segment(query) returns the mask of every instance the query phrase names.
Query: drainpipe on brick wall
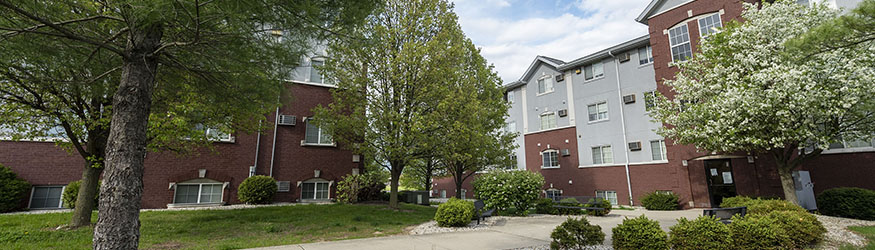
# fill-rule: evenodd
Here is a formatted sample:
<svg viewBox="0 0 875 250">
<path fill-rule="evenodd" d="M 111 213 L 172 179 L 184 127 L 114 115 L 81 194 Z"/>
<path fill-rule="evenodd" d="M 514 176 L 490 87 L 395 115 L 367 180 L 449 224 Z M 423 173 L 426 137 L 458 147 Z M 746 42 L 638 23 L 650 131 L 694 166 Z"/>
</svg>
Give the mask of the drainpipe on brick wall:
<svg viewBox="0 0 875 250">
<path fill-rule="evenodd" d="M 256 173 L 257 173 L 258 160 L 260 148 L 261 129 L 260 129 L 263 122 L 262 120 L 259 120 L 259 125 L 258 127 L 259 129 L 257 133 L 257 137 L 255 153 L 255 158 L 253 166 L 253 172 Z"/>
<path fill-rule="evenodd" d="M 623 139 L 624 143 L 623 148 L 625 156 L 625 170 L 627 185 L 630 201 L 630 206 L 634 206 L 633 200 L 630 175 L 629 164 L 629 155 L 627 133 L 625 123 L 625 117 L 624 108 L 623 97 L 620 79 L 619 68 L 619 59 L 610 51 L 607 53 L 612 57 L 615 64 L 615 71 L 618 90 L 618 94 L 620 106 L 621 128 L 622 126 Z"/>
<path fill-rule="evenodd" d="M 269 175 L 271 177 L 273 177 L 272 172 L 273 172 L 275 155 L 276 142 L 277 136 L 277 132 L 279 116 L 279 107 L 277 107 L 275 113 L 275 119 L 273 135 L 273 140 L 272 144 L 271 157 Z"/>
</svg>

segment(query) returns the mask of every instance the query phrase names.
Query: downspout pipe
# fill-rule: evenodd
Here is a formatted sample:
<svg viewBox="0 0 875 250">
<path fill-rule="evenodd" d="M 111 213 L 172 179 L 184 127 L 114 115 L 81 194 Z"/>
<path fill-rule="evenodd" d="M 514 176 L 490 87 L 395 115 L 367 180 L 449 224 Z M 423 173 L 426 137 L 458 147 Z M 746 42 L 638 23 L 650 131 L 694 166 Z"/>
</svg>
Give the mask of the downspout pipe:
<svg viewBox="0 0 875 250">
<path fill-rule="evenodd" d="M 625 123 L 625 116 L 624 107 L 621 84 L 619 70 L 619 60 L 609 49 L 608 53 L 613 59 L 615 63 L 615 69 L 616 79 L 618 91 L 618 96 L 620 103 L 620 111 L 621 125 L 624 143 L 623 148 L 625 156 L 625 171 L 628 191 L 630 200 L 629 201 L 630 206 L 634 206 L 631 184 L 630 171 L 629 157 L 628 142 L 627 133 Z"/>
<path fill-rule="evenodd" d="M 273 174 L 275 155 L 276 144 L 277 136 L 277 132 L 279 116 L 279 108 L 277 105 L 275 112 L 275 120 L 273 134 L 270 165 L 269 176 L 273 178 Z"/>
<path fill-rule="evenodd" d="M 255 152 L 255 159 L 252 167 L 254 173 L 257 173 L 258 160 L 259 156 L 260 147 L 261 131 L 261 127 L 263 123 L 263 120 L 259 120 L 259 125 L 258 127 L 259 129 L 257 133 L 257 138 Z"/>
</svg>

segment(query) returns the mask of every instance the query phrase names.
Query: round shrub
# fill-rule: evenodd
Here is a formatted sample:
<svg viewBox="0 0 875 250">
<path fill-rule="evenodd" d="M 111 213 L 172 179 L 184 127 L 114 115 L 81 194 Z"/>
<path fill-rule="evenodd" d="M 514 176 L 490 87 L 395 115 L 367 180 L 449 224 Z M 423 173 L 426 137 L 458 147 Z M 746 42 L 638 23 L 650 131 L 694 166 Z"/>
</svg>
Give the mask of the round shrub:
<svg viewBox="0 0 875 250">
<path fill-rule="evenodd" d="M 0 164 L 0 212 L 7 212 L 17 210 L 20 206 L 22 200 L 25 199 L 30 188 L 30 184 L 23 180 L 18 178 L 17 174 L 13 172 L 8 168 Z"/>
<path fill-rule="evenodd" d="M 793 244 L 786 233 L 782 228 L 774 219 L 764 216 L 749 216 L 741 217 L 736 215 L 732 219 L 732 223 L 729 224 L 730 234 L 732 245 L 731 249 L 791 249 Z"/>
<path fill-rule="evenodd" d="M 439 205 L 434 218 L 438 225 L 442 227 L 458 227 L 467 226 L 471 221 L 474 214 L 474 208 L 473 202 L 463 200 L 455 198 L 451 198 L 445 203 Z"/>
<path fill-rule="evenodd" d="M 835 188 L 826 190 L 817 196 L 818 211 L 825 215 L 842 217 L 869 220 L 875 220 L 875 190 L 844 187 L 846 188 Z"/>
<path fill-rule="evenodd" d="M 612 207 L 611 202 L 605 199 L 590 199 L 585 205 L 584 203 L 584 207 L 592 207 L 603 208 L 603 210 L 585 210 L 587 215 L 600 216 L 604 216 L 610 213 Z"/>
<path fill-rule="evenodd" d="M 701 216 L 692 221 L 685 218 L 678 219 L 678 224 L 670 227 L 669 240 L 672 249 L 679 250 L 716 249 L 727 249 L 731 244 L 730 232 L 728 227 L 717 219 L 709 216 Z"/>
<path fill-rule="evenodd" d="M 246 178 L 238 187 L 238 199 L 248 204 L 267 204 L 272 202 L 273 198 L 277 191 L 277 184 L 275 179 L 269 176 L 257 175 Z"/>
<path fill-rule="evenodd" d="M 645 195 L 641 200 L 642 204 L 646 209 L 651 210 L 677 210 L 679 206 L 679 198 L 676 194 L 668 192 L 653 192 Z"/>
<path fill-rule="evenodd" d="M 535 203 L 535 209 L 537 214 L 556 214 L 558 213 L 557 209 L 553 207 L 554 203 L 552 199 L 546 198 L 541 198 L 543 199 L 538 199 Z"/>
<path fill-rule="evenodd" d="M 591 225 L 586 218 L 574 219 L 576 218 L 569 218 L 564 222 L 555 228 L 551 234 L 552 241 L 550 245 L 551 249 L 584 249 L 586 246 L 599 245 L 603 243 L 605 235 L 602 231 L 600 226 L 596 225 Z"/>
<path fill-rule="evenodd" d="M 494 208 L 499 214 L 518 215 L 526 215 L 530 209 L 534 206 L 535 202 L 539 197 L 545 180 L 541 174 L 528 171 L 494 171 L 478 176 L 472 183 L 476 196 L 483 201 L 487 209 Z"/>
<path fill-rule="evenodd" d="M 662 231 L 657 221 L 649 219 L 643 215 L 636 218 L 624 218 L 623 222 L 612 230 L 612 245 L 615 250 L 634 250 L 641 249 L 664 250 L 668 250 L 669 246 L 666 232 Z"/>
<path fill-rule="evenodd" d="M 565 215 L 577 215 L 582 214 L 585 212 L 583 210 L 575 208 L 557 208 L 556 210 L 556 214 Z M 568 207 L 580 207 L 582 206 L 577 199 L 573 198 L 564 198 L 559 201 L 559 206 Z"/>
<path fill-rule="evenodd" d="M 75 208 L 79 191 L 81 184 L 81 180 L 77 180 L 69 183 L 64 189 L 62 196 L 63 205 L 71 209 Z M 96 205 L 99 198 L 99 193 L 100 181 L 98 181 L 98 188 L 96 193 L 95 191 L 95 196 L 94 201 Z M 95 210 L 97 207 L 95 204 Z"/>
<path fill-rule="evenodd" d="M 821 223 L 815 216 L 807 212 L 787 211 L 774 211 L 766 215 L 750 215 L 753 216 L 765 216 L 781 227 L 793 244 L 794 248 L 801 249 L 807 248 L 811 245 L 820 242 L 823 238 L 826 230 Z"/>
<path fill-rule="evenodd" d="M 736 197 L 731 197 L 723 198 L 722 203 L 721 201 L 720 206 L 721 208 L 742 207 L 749 206 L 749 205 L 754 199 L 750 197 L 744 196 L 734 196 Z"/>
<path fill-rule="evenodd" d="M 807 212 L 804 208 L 785 200 L 759 199 L 759 198 L 750 202 L 750 203 L 747 207 L 747 214 L 757 214 L 764 215 L 770 213 L 774 211 L 786 211 L 803 212 Z"/>
</svg>

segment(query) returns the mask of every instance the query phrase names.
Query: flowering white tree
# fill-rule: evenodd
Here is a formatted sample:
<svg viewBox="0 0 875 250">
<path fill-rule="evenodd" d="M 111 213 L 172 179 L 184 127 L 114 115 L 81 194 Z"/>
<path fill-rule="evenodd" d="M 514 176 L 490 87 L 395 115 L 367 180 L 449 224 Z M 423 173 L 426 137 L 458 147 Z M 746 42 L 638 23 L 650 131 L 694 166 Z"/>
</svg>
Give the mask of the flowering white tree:
<svg viewBox="0 0 875 250">
<path fill-rule="evenodd" d="M 733 152 L 744 151 L 770 154 L 775 158 L 785 197 L 788 201 L 797 202 L 791 173 L 803 162 L 819 155 L 829 144 L 837 139 L 871 138 L 875 127 L 875 70 L 872 66 L 875 50 L 870 46 L 839 48 L 821 53 L 788 53 L 785 43 L 805 33 L 814 27 L 839 17 L 839 12 L 823 6 L 802 6 L 789 1 L 778 1 L 760 7 L 746 3 L 742 18 L 746 21 L 729 23 L 721 33 L 713 34 L 703 41 L 700 50 L 692 59 L 676 65 L 680 70 L 675 79 L 663 82 L 673 90 L 660 100 L 653 118 L 666 124 L 659 132 L 681 144 L 691 144 L 703 149 L 720 152 Z"/>
</svg>

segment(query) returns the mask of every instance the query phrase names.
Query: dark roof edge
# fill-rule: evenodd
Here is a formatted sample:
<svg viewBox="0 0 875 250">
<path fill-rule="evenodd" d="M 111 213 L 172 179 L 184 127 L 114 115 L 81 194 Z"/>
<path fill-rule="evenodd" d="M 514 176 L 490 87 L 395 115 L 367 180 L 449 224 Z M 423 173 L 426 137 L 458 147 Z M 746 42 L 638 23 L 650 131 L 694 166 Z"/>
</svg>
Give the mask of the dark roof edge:
<svg viewBox="0 0 875 250">
<path fill-rule="evenodd" d="M 624 51 L 638 47 L 649 44 L 649 35 L 646 35 L 639 37 L 599 51 L 585 56 L 571 61 L 558 67 L 558 71 L 565 71 L 570 69 L 576 67 L 609 57 L 613 54 L 616 55 L 616 53 Z"/>
</svg>

